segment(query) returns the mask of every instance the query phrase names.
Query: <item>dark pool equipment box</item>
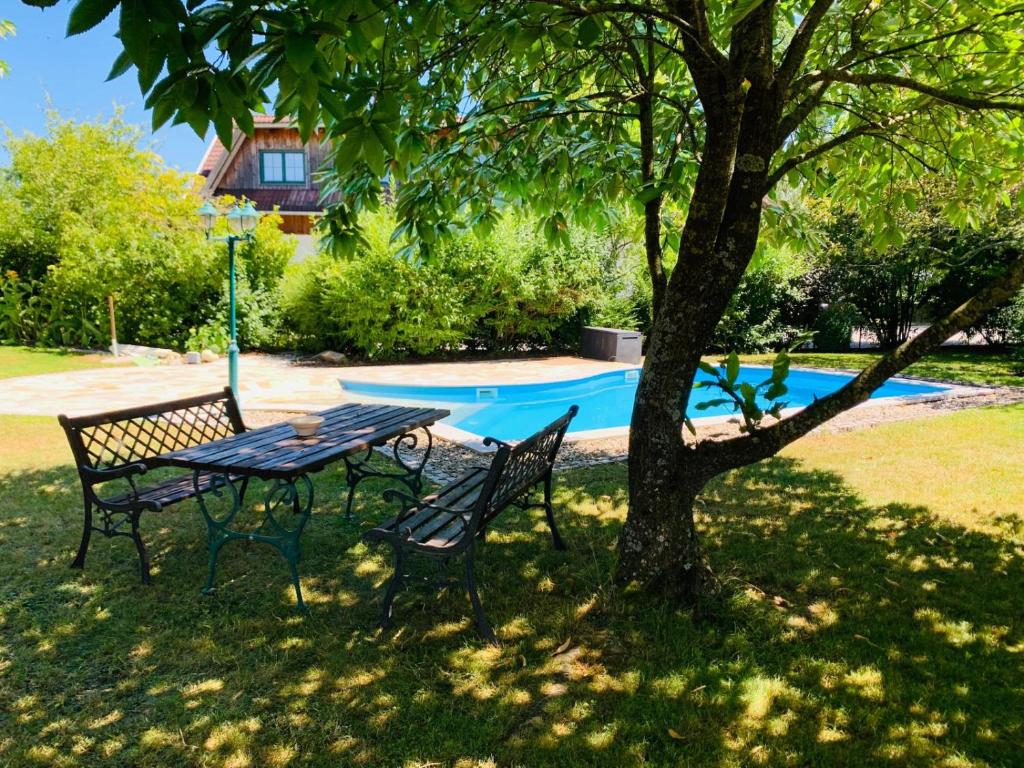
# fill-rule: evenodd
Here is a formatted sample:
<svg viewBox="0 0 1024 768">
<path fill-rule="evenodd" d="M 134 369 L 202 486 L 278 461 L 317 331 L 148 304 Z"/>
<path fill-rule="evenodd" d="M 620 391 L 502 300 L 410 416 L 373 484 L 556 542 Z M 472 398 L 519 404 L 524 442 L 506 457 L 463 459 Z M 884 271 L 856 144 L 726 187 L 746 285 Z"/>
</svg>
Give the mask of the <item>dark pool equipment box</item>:
<svg viewBox="0 0 1024 768">
<path fill-rule="evenodd" d="M 588 326 L 583 328 L 582 339 L 582 357 L 631 364 L 640 364 L 642 351 L 642 334 L 638 331 Z"/>
</svg>

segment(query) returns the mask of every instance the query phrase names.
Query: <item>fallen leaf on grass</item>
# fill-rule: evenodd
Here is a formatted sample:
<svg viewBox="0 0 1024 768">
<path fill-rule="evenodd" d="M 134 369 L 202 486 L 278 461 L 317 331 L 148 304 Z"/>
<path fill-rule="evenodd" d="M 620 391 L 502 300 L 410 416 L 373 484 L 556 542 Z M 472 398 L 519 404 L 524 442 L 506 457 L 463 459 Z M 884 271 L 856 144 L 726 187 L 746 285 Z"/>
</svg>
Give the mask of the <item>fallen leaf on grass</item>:
<svg viewBox="0 0 1024 768">
<path fill-rule="evenodd" d="M 556 650 L 552 652 L 551 656 L 556 656 L 561 654 L 567 651 L 571 647 L 572 643 L 572 638 L 570 635 Z"/>
</svg>

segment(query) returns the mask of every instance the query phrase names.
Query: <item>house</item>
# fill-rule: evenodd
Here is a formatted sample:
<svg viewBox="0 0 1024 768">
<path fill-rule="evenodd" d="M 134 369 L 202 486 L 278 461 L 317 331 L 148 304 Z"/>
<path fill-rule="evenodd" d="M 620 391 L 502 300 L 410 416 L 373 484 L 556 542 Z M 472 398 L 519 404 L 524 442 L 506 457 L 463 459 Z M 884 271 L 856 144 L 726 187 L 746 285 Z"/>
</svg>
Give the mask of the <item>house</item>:
<svg viewBox="0 0 1024 768">
<path fill-rule="evenodd" d="M 281 228 L 284 232 L 299 235 L 301 240 L 310 241 L 314 218 L 323 214 L 319 187 L 312 176 L 322 163 L 328 147 L 320 132 L 304 144 L 297 129 L 288 122 L 271 116 L 254 114 L 254 134 L 251 139 L 236 127 L 231 149 L 227 151 L 216 135 L 208 146 L 197 171 L 206 178 L 201 191 L 204 197 L 211 198 L 223 195 L 249 198 L 259 211 L 272 211 L 276 207 L 283 220 Z"/>
</svg>

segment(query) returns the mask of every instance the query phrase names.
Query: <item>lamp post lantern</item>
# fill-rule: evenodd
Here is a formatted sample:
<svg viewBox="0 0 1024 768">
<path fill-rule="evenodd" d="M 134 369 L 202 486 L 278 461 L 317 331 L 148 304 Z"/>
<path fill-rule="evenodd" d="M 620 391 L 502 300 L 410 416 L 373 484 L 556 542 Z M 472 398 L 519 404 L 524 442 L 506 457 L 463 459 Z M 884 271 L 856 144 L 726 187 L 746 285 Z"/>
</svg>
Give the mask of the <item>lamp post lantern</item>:
<svg viewBox="0 0 1024 768">
<path fill-rule="evenodd" d="M 207 239 L 227 243 L 228 249 L 229 293 L 229 344 L 228 348 L 229 384 L 236 398 L 239 398 L 238 385 L 238 363 L 239 347 L 237 341 L 235 249 L 237 243 L 251 240 L 258 221 L 258 214 L 251 202 L 236 205 L 226 216 L 230 234 L 223 236 L 213 236 L 213 230 L 217 220 L 222 213 L 208 200 L 199 210 L 198 214 L 206 232 Z"/>
</svg>

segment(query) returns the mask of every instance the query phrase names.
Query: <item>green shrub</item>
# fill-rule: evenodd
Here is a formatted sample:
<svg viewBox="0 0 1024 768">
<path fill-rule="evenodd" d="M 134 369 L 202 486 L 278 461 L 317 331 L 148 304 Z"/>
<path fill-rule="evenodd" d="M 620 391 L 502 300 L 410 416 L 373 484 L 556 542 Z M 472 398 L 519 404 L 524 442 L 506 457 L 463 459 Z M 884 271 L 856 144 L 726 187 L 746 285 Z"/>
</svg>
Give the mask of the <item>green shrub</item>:
<svg viewBox="0 0 1024 768">
<path fill-rule="evenodd" d="M 748 269 L 720 321 L 715 331 L 714 347 L 722 351 L 761 352 L 786 347 L 800 332 L 797 322 L 801 310 L 807 299 L 801 280 L 806 270 L 804 262 L 788 251 L 762 249 Z"/>
<path fill-rule="evenodd" d="M 501 218 L 487 238 L 464 232 L 439 245 L 431 257 L 418 264 L 398 257 L 400 244 L 391 244 L 386 236 L 394 227 L 394 218 L 388 210 L 371 215 L 366 227 L 368 241 L 359 254 L 345 261 L 325 254 L 288 270 L 284 292 L 284 325 L 294 332 L 294 343 L 309 349 L 329 347 L 376 359 L 455 352 L 463 347 L 498 352 L 532 348 L 558 349 L 577 345 L 581 326 L 602 312 L 609 316 L 616 304 L 608 297 L 623 291 L 623 283 L 607 265 L 616 258 L 607 239 L 587 232 L 571 231 L 568 247 L 552 247 L 540 236 L 532 220 L 514 213 Z M 628 304 L 626 294 L 618 303 Z"/>
<path fill-rule="evenodd" d="M 47 137 L 28 136 L 7 141 L 12 163 L 0 179 L 0 270 L 9 273 L 0 286 L 4 320 L 0 322 L 0 341 L 66 346 L 103 347 L 109 343 L 107 296 L 115 295 L 119 339 L 124 342 L 181 348 L 187 343 L 190 329 L 226 321 L 227 268 L 224 244 L 207 241 L 195 214 L 200 204 L 195 178 L 167 169 L 157 155 L 138 148 L 141 133 L 116 117 L 108 122 L 78 124 L 50 114 Z M 280 278 L 294 250 L 294 241 L 277 231 L 278 217 L 262 217 L 255 241 L 239 248 L 239 333 L 244 346 L 270 346 L 279 338 Z"/>
<path fill-rule="evenodd" d="M 982 322 L 981 328 L 987 342 L 1009 346 L 1017 369 L 1024 372 L 1024 290 L 1021 290 L 1008 304 L 993 312 Z"/>
<path fill-rule="evenodd" d="M 841 303 L 833 305 L 826 305 L 817 316 L 812 326 L 814 349 L 825 352 L 844 352 L 849 351 L 852 332 L 858 316 L 856 310 L 851 305 Z"/>
</svg>

